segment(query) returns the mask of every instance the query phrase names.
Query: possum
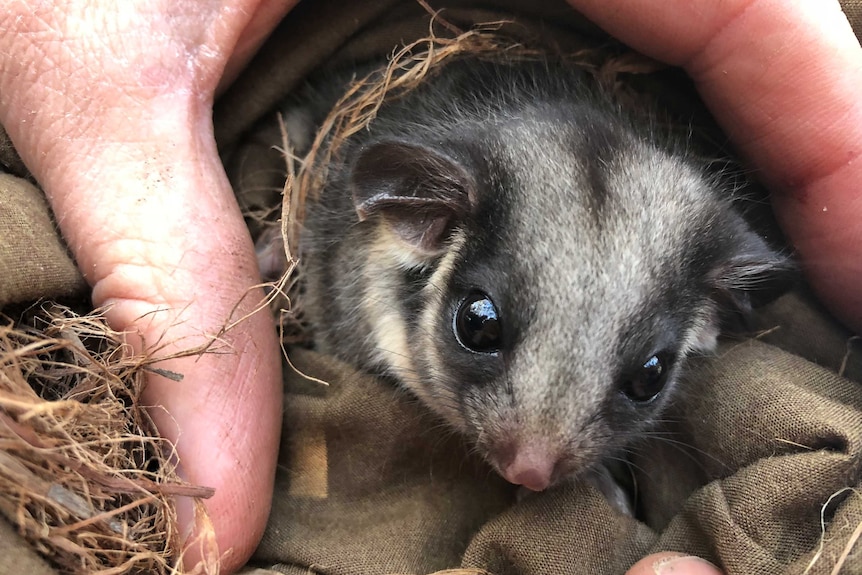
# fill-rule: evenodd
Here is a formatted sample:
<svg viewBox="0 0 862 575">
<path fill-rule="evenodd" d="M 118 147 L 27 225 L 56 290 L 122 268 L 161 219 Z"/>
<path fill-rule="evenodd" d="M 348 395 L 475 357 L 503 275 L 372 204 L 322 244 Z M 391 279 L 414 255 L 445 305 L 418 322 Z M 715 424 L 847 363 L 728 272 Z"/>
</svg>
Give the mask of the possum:
<svg viewBox="0 0 862 575">
<path fill-rule="evenodd" d="M 677 392 L 689 356 L 713 351 L 727 310 L 744 312 L 770 282 L 788 268 L 788 258 L 754 231 L 734 203 L 740 183 L 661 131 L 620 108 L 586 73 L 562 62 L 489 61 L 467 58 L 447 65 L 403 97 L 384 103 L 368 127 L 349 137 L 333 156 L 320 197 L 309 199 L 300 242 L 300 266 L 304 280 L 303 307 L 318 348 L 366 371 L 388 377 L 465 437 L 502 477 L 531 491 L 541 491 L 573 477 L 586 476 L 622 453 L 651 430 Z"/>
</svg>

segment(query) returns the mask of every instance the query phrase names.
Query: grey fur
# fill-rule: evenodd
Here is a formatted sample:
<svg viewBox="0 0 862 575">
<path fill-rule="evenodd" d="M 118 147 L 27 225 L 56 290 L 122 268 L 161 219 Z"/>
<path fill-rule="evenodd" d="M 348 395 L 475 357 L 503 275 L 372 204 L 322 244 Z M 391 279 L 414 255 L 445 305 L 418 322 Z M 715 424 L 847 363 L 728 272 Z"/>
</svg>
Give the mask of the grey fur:
<svg viewBox="0 0 862 575">
<path fill-rule="evenodd" d="M 630 119 L 598 92 L 581 72 L 551 63 L 488 63 L 469 61 L 450 65 L 425 86 L 382 109 L 371 127 L 350 139 L 329 171 L 329 181 L 318 203 L 308 206 L 300 262 L 306 278 L 305 307 L 320 348 L 364 369 L 391 377 L 474 442 L 499 470 L 511 445 L 538 445 L 556 458 L 553 481 L 591 468 L 647 431 L 671 398 L 688 354 L 712 350 L 725 306 L 747 307 L 749 288 L 759 287 L 787 263 L 754 233 L 734 209 L 727 185 L 677 146 L 656 140 L 650 129 Z M 502 350 L 491 355 L 469 351 L 453 335 L 453 317 L 461 301 L 476 289 L 488 294 L 498 307 L 504 331 Z M 636 404 L 620 392 L 620 379 L 662 349 L 677 355 L 665 391 L 648 404 Z"/>
</svg>

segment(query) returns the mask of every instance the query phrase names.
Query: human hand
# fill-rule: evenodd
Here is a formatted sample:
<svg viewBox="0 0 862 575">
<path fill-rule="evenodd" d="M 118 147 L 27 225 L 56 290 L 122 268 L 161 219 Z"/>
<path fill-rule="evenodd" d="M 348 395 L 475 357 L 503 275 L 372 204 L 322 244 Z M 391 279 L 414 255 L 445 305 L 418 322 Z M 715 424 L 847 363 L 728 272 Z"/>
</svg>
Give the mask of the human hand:
<svg viewBox="0 0 862 575">
<path fill-rule="evenodd" d="M 771 2 L 752 0 L 709 2 L 636 0 L 621 2 L 602 0 L 568 0 L 571 4 L 614 36 L 655 59 L 683 67 L 694 80 L 705 102 L 733 141 L 759 171 L 758 176 L 771 187 L 774 207 L 782 228 L 796 248 L 809 283 L 840 321 L 862 334 L 862 194 L 858 191 L 862 177 L 862 101 L 858 98 L 862 80 L 862 50 L 836 0 Z"/>
<path fill-rule="evenodd" d="M 217 153 L 211 127 L 211 104 L 220 78 L 231 75 L 295 1 L 231 0 L 204 2 L 194 0 L 62 0 L 50 2 L 5 1 L 0 26 L 0 118 L 22 157 L 47 194 L 63 233 L 93 291 L 95 306 L 109 305 L 108 318 L 113 328 L 141 335 L 132 341 L 137 348 L 161 346 L 160 356 L 204 344 L 228 322 L 252 311 L 264 294 L 249 289 L 259 281 L 254 251 Z M 176 442 L 183 476 L 191 483 L 217 488 L 206 504 L 220 552 L 232 551 L 223 558 L 222 571 L 229 572 L 244 562 L 260 539 L 269 511 L 281 417 L 280 358 L 272 319 L 264 310 L 222 335 L 215 354 L 165 361 L 157 366 L 185 375 L 181 383 L 150 375 L 144 399 L 162 435 Z M 188 534 L 194 518 L 189 501 L 180 506 L 180 526 Z M 184 559 L 188 568 L 201 558 L 201 547 L 192 544 Z M 208 526 L 201 524 L 197 534 L 208 533 Z"/>
</svg>

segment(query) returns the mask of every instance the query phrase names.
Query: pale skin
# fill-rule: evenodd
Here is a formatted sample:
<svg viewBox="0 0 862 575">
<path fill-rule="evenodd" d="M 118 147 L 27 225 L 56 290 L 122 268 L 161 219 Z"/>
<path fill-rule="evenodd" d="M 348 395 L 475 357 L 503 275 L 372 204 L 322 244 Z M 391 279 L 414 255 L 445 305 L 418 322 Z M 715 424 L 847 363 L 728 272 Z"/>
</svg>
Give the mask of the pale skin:
<svg viewBox="0 0 862 575">
<path fill-rule="evenodd" d="M 248 290 L 259 281 L 252 246 L 217 155 L 211 127 L 211 105 L 219 85 L 229 82 L 295 0 L 56 0 L 52 2 L 4 0 L 0 18 L 0 118 L 30 169 L 45 189 L 63 233 L 92 289 L 95 305 L 110 304 L 109 320 L 116 329 L 130 332 L 136 345 L 175 341 L 168 351 L 202 344 L 222 326 L 238 301 L 248 293 L 236 314 L 248 313 L 262 293 Z M 801 257 L 809 281 L 835 315 L 858 332 L 862 330 L 862 195 L 855 190 L 862 177 L 862 109 L 857 94 L 862 82 L 862 51 L 838 7 L 832 0 L 728 0 L 724 2 L 679 0 L 571 0 L 572 4 L 622 40 L 656 58 L 685 67 L 727 132 L 772 188 L 777 215 Z M 163 435 L 176 441 L 185 479 L 216 488 L 216 495 L 206 503 L 220 550 L 230 549 L 221 572 L 231 572 L 244 562 L 260 538 L 269 510 L 281 417 L 279 352 L 270 318 L 258 313 L 222 337 L 230 353 L 164 361 L 162 367 L 185 375 L 181 385 L 153 375 L 145 398 Z M 700 561 L 664 562 L 665 572 L 714 575 L 718 571 Z M 653 555 L 632 568 L 631 575 L 659 572 Z M 193 520 L 188 506 L 181 506 L 181 523 L 189 533 Z M 185 555 L 188 566 L 200 559 L 196 546 Z"/>
</svg>

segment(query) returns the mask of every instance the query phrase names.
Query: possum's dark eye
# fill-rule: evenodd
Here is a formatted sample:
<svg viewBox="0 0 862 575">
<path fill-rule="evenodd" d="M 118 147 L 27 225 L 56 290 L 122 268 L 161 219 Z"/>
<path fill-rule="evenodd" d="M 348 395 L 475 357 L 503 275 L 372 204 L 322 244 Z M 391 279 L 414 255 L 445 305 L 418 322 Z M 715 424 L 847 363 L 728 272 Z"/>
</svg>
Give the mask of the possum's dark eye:
<svg viewBox="0 0 862 575">
<path fill-rule="evenodd" d="M 497 309 L 489 297 L 482 293 L 478 292 L 470 295 L 460 304 L 454 319 L 454 331 L 459 342 L 466 348 L 475 352 L 491 353 L 499 350 L 501 337 L 501 326 Z"/>
<path fill-rule="evenodd" d="M 670 369 L 671 359 L 669 355 L 664 353 L 659 353 L 652 356 L 638 369 L 633 372 L 622 381 L 621 390 L 630 400 L 640 403 L 647 403 L 653 400 L 662 390 L 667 380 L 668 373 Z"/>
</svg>

